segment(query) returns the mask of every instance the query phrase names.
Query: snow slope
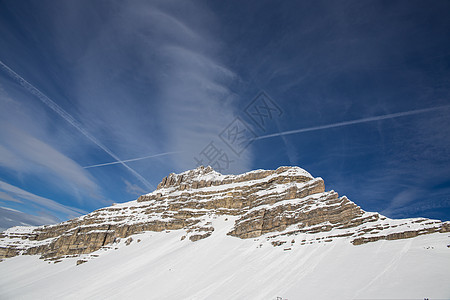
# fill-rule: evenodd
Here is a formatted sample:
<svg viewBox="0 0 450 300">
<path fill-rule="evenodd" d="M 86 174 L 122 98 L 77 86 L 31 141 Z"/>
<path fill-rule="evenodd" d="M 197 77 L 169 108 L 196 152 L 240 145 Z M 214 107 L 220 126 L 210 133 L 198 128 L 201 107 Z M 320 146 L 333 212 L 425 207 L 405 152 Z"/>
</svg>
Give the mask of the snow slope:
<svg viewBox="0 0 450 300">
<path fill-rule="evenodd" d="M 290 242 L 280 247 L 274 247 L 267 238 L 270 234 L 253 239 L 241 239 L 225 235 L 233 226 L 235 218 L 227 216 L 210 217 L 215 229 L 211 237 L 193 243 L 187 239 L 180 241 L 185 231 L 151 232 L 134 235 L 131 244 L 127 246 L 124 239 L 112 246 L 114 250 L 101 249 L 84 257 L 89 263 L 76 265 L 77 258 L 68 258 L 56 264 L 41 260 L 36 256 L 17 256 L 0 263 L 0 299 L 276 299 L 280 297 L 287 299 L 421 299 L 427 298 L 450 299 L 450 233 L 436 233 L 408 239 L 389 241 L 381 241 L 355 246 L 346 239 L 338 239 L 331 242 L 319 242 L 300 246 L 303 235 L 294 236 Z"/>
</svg>

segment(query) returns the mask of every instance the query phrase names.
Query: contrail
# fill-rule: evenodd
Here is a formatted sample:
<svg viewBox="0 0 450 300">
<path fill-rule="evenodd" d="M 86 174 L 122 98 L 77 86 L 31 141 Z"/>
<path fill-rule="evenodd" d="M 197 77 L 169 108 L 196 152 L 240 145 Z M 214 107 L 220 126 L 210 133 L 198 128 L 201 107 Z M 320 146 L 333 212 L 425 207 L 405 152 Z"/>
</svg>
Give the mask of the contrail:
<svg viewBox="0 0 450 300">
<path fill-rule="evenodd" d="M 145 159 L 155 157 L 163 156 L 172 154 L 181 153 L 181 151 L 175 151 L 173 152 L 169 152 L 163 153 L 137 158 L 125 160 L 112 162 L 99 164 L 87 166 L 86 166 L 82 168 L 88 169 L 86 168 L 91 168 L 104 166 L 118 164 L 126 162 L 136 161 Z"/>
<path fill-rule="evenodd" d="M 388 119 L 419 114 L 450 108 L 450 105 L 445 105 L 443 106 L 435 107 L 396 113 L 378 116 L 364 118 L 355 120 L 347 121 L 325 125 L 318 126 L 300 129 L 287 131 L 266 135 L 260 136 L 253 139 L 254 140 L 259 140 L 263 139 L 294 134 L 307 132 L 340 127 L 356 124 L 376 121 Z"/>
<path fill-rule="evenodd" d="M 0 65 L 8 74 L 11 77 L 32 94 L 42 101 L 42 102 L 70 124 L 82 134 L 91 141 L 121 164 L 127 169 L 149 189 L 154 189 L 153 185 L 150 183 L 142 176 L 133 169 L 120 160 L 120 158 L 99 141 L 92 135 L 83 128 L 81 124 L 77 121 L 68 113 L 53 101 L 35 87 L 29 83 L 23 78 L 11 69 L 0 60 Z"/>
</svg>

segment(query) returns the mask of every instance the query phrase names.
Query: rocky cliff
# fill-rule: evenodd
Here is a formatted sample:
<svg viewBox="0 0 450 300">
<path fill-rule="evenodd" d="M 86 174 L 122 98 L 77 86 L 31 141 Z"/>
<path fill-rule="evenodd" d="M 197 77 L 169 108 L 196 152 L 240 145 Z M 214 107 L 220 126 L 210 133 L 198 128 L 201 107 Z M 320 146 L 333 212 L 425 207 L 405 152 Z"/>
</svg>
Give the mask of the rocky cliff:
<svg viewBox="0 0 450 300">
<path fill-rule="evenodd" d="M 287 246 L 292 236 L 300 234 L 304 237 L 299 245 L 324 242 L 331 242 L 335 239 L 346 239 L 355 246 L 360 244 L 382 240 L 391 240 L 409 238 L 425 234 L 450 231 L 450 223 L 422 218 L 395 220 L 387 218 L 377 213 L 366 212 L 344 196 L 340 198 L 335 191 L 326 191 L 323 179 L 313 177 L 303 169 L 296 167 L 281 167 L 276 170 L 258 170 L 238 175 L 223 175 L 214 171 L 211 167 L 201 167 L 179 174 L 171 174 L 163 179 L 156 190 L 133 201 L 97 210 L 84 216 L 55 225 L 36 227 L 15 227 L 0 233 L 0 259 L 21 255 L 40 255 L 42 259 L 56 260 L 65 257 L 91 253 L 102 248 L 109 249 L 119 240 L 125 238 L 131 241 L 131 235 L 147 231 L 181 230 L 185 232 L 182 240 L 194 242 L 209 237 L 214 230 L 209 218 L 224 214 L 234 220 L 234 225 L 228 235 L 243 239 L 254 238 L 263 238 L 274 246 Z"/>
</svg>

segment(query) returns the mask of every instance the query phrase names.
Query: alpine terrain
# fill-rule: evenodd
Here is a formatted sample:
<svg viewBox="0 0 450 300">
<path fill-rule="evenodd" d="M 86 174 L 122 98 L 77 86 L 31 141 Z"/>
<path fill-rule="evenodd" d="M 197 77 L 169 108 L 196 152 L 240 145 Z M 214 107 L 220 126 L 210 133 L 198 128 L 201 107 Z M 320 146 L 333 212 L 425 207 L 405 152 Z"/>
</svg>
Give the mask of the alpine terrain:
<svg viewBox="0 0 450 300">
<path fill-rule="evenodd" d="M 334 191 L 327 191 L 323 180 L 298 167 L 281 167 L 276 170 L 258 170 L 238 175 L 223 175 L 208 167 L 201 167 L 179 174 L 171 174 L 163 179 L 156 190 L 133 201 L 114 205 L 59 224 L 36 227 L 14 227 L 0 233 L 0 299 L 124 299 L 397 299 L 450 298 L 450 223 L 423 218 L 391 219 L 377 213 L 364 211 L 358 205 Z"/>
</svg>

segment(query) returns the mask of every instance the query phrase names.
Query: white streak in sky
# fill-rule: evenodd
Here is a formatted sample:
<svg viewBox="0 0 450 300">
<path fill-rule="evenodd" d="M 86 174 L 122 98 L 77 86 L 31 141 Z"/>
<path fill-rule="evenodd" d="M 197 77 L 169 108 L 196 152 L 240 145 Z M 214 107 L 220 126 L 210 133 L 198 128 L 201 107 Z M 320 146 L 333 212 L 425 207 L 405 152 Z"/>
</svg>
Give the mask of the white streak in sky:
<svg viewBox="0 0 450 300">
<path fill-rule="evenodd" d="M 450 105 L 446 105 L 442 106 L 434 107 L 431 108 L 421 109 L 409 111 L 390 114 L 378 116 L 364 118 L 355 120 L 347 121 L 325 125 L 318 126 L 300 129 L 287 131 L 266 135 L 260 136 L 253 139 L 254 140 L 259 140 L 263 139 L 294 134 L 307 132 L 340 127 L 357 124 L 370 122 L 401 117 L 419 114 L 446 109 L 450 108 Z"/>
<path fill-rule="evenodd" d="M 11 77 L 19 83 L 23 87 L 33 95 L 35 96 L 56 113 L 91 141 L 121 164 L 143 183 L 146 187 L 150 189 L 154 189 L 153 185 L 146 180 L 143 176 L 138 173 L 133 169 L 127 165 L 115 154 L 99 141 L 92 135 L 83 128 L 81 124 L 77 121 L 68 113 L 53 101 L 35 87 L 29 83 L 23 78 L 11 69 L 0 60 L 0 65 L 8 74 Z"/>
<path fill-rule="evenodd" d="M 181 153 L 181 151 L 175 151 L 173 152 L 169 152 L 163 153 L 137 158 L 125 160 L 112 162 L 99 164 L 87 166 L 83 167 L 84 169 L 98 167 L 110 165 L 119 164 L 124 162 L 128 162 L 141 160 L 149 158 L 163 156 L 173 154 Z"/>
</svg>

